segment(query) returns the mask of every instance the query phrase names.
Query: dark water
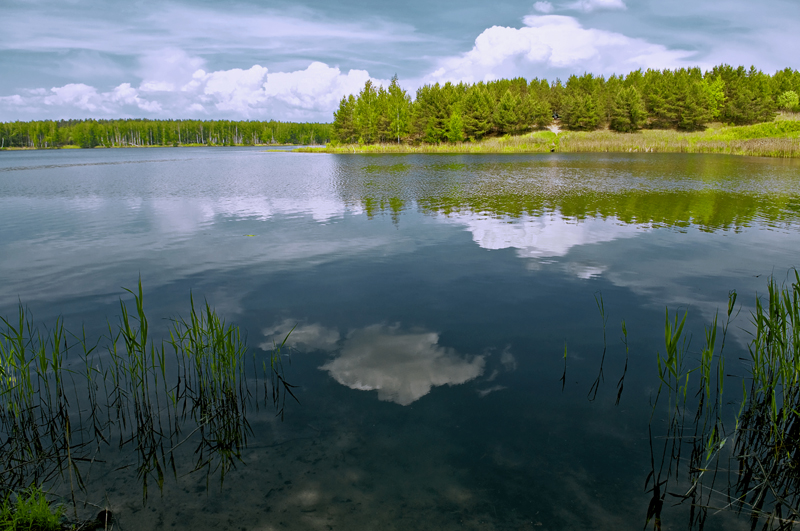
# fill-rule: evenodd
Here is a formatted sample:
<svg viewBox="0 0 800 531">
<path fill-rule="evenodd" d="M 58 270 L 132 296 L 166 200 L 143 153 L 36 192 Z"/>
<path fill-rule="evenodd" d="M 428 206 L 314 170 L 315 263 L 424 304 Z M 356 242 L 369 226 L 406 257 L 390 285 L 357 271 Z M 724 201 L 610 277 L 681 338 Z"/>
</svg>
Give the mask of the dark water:
<svg viewBox="0 0 800 531">
<path fill-rule="evenodd" d="M 112 450 L 91 471 L 84 500 L 113 508 L 123 529 L 642 529 L 650 496 L 643 487 L 651 465 L 649 423 L 657 385 L 655 353 L 664 346 L 664 308 L 689 310 L 688 331 L 698 338 L 734 288 L 744 306 L 727 344 L 732 357 L 746 353 L 748 312 L 770 275 L 781 281 L 800 260 L 800 161 L 697 155 L 389 156 L 328 156 L 241 149 L 178 149 L 0 152 L 0 315 L 12 316 L 21 300 L 42 324 L 63 316 L 68 327 L 99 335 L 119 313 L 118 301 L 142 276 L 146 308 L 157 334 L 165 332 L 168 318 L 187 313 L 189 291 L 245 330 L 250 348 L 268 350 L 293 328 L 287 374 L 301 403 L 289 403 L 283 423 L 269 409 L 251 413 L 253 433 L 241 464 L 220 483 L 185 470 L 144 504 L 136 476 Z M 595 301 L 601 296 L 608 319 L 604 376 L 594 401 L 586 397 L 598 373 L 603 347 L 603 321 Z M 631 356 L 620 404 L 614 405 L 626 355 L 620 335 L 625 319 Z M 709 519 L 709 528 L 748 527 L 746 520 L 724 512 Z M 665 510 L 666 528 L 685 528 L 685 506 Z M 565 342 L 569 353 L 563 392 L 561 383 Z"/>
</svg>

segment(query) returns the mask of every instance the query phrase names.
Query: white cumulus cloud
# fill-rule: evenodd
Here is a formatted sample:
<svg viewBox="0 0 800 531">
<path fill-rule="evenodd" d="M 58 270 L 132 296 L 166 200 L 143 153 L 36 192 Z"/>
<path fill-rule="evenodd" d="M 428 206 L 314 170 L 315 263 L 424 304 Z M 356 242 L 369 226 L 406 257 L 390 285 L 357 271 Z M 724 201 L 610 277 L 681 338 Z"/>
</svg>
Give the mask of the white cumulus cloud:
<svg viewBox="0 0 800 531">
<path fill-rule="evenodd" d="M 80 109 L 91 111 L 98 110 L 102 104 L 102 99 L 95 88 L 81 83 L 65 85 L 61 87 L 55 87 L 51 89 L 51 93 L 44 97 L 43 100 L 46 105 L 70 105 Z"/>
<path fill-rule="evenodd" d="M 148 112 L 157 112 L 161 110 L 161 106 L 158 102 L 145 100 L 141 99 L 138 94 L 138 90 L 131 87 L 130 83 L 123 83 L 115 88 L 109 93 L 108 98 L 111 102 L 129 105 L 135 105 L 139 108 Z"/>
<path fill-rule="evenodd" d="M 305 70 L 270 73 L 266 67 L 255 65 L 248 70 L 234 69 L 207 73 L 201 69 L 194 72 L 191 80 L 182 87 L 182 91 L 193 97 L 195 103 L 212 104 L 218 111 L 229 111 L 239 116 L 284 119 L 329 121 L 341 98 L 346 95 L 358 93 L 370 76 L 366 70 L 351 70 L 345 74 L 337 67 L 332 67 L 320 62 L 312 62 Z"/>
<path fill-rule="evenodd" d="M 264 89 L 266 94 L 292 108 L 333 112 L 342 96 L 349 94 L 357 94 L 370 77 L 366 70 L 350 70 L 347 74 L 343 74 L 338 67 L 330 67 L 320 62 L 313 62 L 305 70 L 286 73 L 268 74 Z"/>
<path fill-rule="evenodd" d="M 201 70 L 196 71 L 192 82 L 184 88 L 202 86 L 202 94 L 212 101 L 217 109 L 221 111 L 232 111 L 239 115 L 249 116 L 251 109 L 260 107 L 267 99 L 261 83 L 267 74 L 268 69 L 259 65 L 253 65 L 248 71 L 236 68 L 231 70 L 219 71 L 208 74 Z"/>
<path fill-rule="evenodd" d="M 554 6 L 548 1 L 538 1 L 533 5 L 534 9 L 538 12 L 547 14 L 553 12 Z"/>
<path fill-rule="evenodd" d="M 494 26 L 483 31 L 476 39 L 472 49 L 461 55 L 442 59 L 437 70 L 425 78 L 426 82 L 462 81 L 472 82 L 520 76 L 529 77 L 539 77 L 544 69 L 567 69 L 574 73 L 586 71 L 601 74 L 624 73 L 641 68 L 672 68 L 685 65 L 692 52 L 681 50 L 671 50 L 664 46 L 610 31 L 583 27 L 579 21 L 573 17 L 554 15 L 530 15 L 523 18 L 525 26 L 521 28 Z M 601 0 L 608 3 L 613 0 Z M 589 0 L 596 3 L 600 0 Z"/>
<path fill-rule="evenodd" d="M 137 89 L 131 87 L 130 83 L 123 83 L 107 92 L 100 92 L 94 87 L 80 83 L 75 83 L 52 88 L 48 91 L 43 89 L 29 91 L 28 95 L 24 96 L 16 95 L 14 102 L 19 105 L 38 106 L 43 106 L 68 110 L 76 109 L 100 116 L 128 109 L 137 109 L 152 113 L 157 113 L 162 109 L 158 103 L 140 98 Z"/>
</svg>

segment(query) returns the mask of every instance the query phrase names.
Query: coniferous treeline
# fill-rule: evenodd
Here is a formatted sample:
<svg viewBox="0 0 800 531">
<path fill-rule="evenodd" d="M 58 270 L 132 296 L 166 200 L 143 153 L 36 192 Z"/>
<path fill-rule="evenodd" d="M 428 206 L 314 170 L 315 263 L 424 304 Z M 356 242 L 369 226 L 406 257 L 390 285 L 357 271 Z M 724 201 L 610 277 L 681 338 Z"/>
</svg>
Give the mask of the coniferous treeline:
<svg viewBox="0 0 800 531">
<path fill-rule="evenodd" d="M 637 70 L 625 76 L 598 77 L 587 73 L 581 76 L 573 75 L 565 82 L 518 78 L 472 84 L 452 83 L 426 85 L 418 89 L 414 101 L 398 84 L 396 75 L 387 90 L 368 81 L 358 95 L 343 98 L 334 116 L 332 136 L 336 142 L 369 144 L 379 142 L 438 143 L 480 139 L 486 136 L 520 133 L 551 124 L 558 117 L 560 126 L 573 130 L 593 130 L 607 126 L 614 131 L 629 132 L 644 128 L 669 128 L 687 131 L 702 130 L 710 121 L 742 125 L 774 120 L 777 110 L 800 112 L 800 72 L 787 68 L 771 76 L 756 69 L 721 65 L 704 73 L 698 68 L 668 70 Z"/>
<path fill-rule="evenodd" d="M 126 119 L 128 120 L 74 120 L 15 122 L 0 123 L 0 147 L 48 148 L 52 147 L 75 146 L 86 148 L 99 147 L 152 146 L 176 146 L 190 144 L 197 144 L 221 146 L 275 144 L 323 144 L 331 140 L 331 125 L 324 123 L 305 123 L 213 120 L 215 121 Z"/>
</svg>

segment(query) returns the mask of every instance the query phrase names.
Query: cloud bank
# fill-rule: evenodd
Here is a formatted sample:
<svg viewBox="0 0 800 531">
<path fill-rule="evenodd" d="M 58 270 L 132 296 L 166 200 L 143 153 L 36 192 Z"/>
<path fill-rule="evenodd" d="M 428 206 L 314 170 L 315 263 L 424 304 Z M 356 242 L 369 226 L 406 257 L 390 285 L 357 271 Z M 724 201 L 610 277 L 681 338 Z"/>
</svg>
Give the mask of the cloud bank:
<svg viewBox="0 0 800 531">
<path fill-rule="evenodd" d="M 209 119 L 218 118 L 251 119 L 275 119 L 289 121 L 329 121 L 341 98 L 349 94 L 356 94 L 370 77 L 367 71 L 353 69 L 346 73 L 320 62 L 313 62 L 304 70 L 270 73 L 267 68 L 257 64 L 245 70 L 238 68 L 209 72 L 197 67 L 204 64 L 200 59 L 189 57 L 179 50 L 172 50 L 158 58 L 146 57 L 147 75 L 137 88 L 125 82 L 105 92 L 84 83 L 73 83 L 48 89 L 40 88 L 0 98 L 0 108 L 4 115 L 29 114 L 55 119 L 75 117 L 112 118 L 141 116 L 152 117 Z M 375 83 L 387 83 L 383 79 Z"/>
</svg>

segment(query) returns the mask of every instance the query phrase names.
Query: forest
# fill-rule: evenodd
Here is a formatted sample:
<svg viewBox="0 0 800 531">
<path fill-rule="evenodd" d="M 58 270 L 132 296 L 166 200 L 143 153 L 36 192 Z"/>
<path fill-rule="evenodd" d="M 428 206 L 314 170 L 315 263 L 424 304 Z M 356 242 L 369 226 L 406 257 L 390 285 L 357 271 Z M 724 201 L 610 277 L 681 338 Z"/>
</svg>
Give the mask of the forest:
<svg viewBox="0 0 800 531">
<path fill-rule="evenodd" d="M 35 148 L 40 149 L 66 147 L 79 147 L 83 148 L 106 147 L 207 145 L 218 146 L 280 144 L 324 144 L 331 140 L 331 124 L 321 123 L 306 123 L 214 120 L 216 121 L 127 119 L 121 120 L 90 120 L 77 120 L 13 122 L 0 123 L 0 148 Z"/>
<path fill-rule="evenodd" d="M 335 143 L 358 144 L 389 143 L 434 144 L 480 140 L 485 137 L 517 134 L 551 125 L 555 119 L 560 128 L 581 131 L 590 131 L 607 127 L 612 131 L 631 132 L 646 128 L 697 132 L 713 122 L 736 125 L 745 125 L 774 120 L 777 111 L 800 112 L 800 72 L 789 68 L 777 72 L 771 76 L 753 67 L 721 65 L 705 72 L 698 68 L 634 71 L 625 76 L 571 75 L 566 82 L 518 78 L 476 83 L 451 83 L 426 85 L 419 88 L 414 99 L 400 86 L 395 75 L 387 89 L 368 81 L 359 94 L 343 98 L 334 114 L 332 137 Z"/>
</svg>

